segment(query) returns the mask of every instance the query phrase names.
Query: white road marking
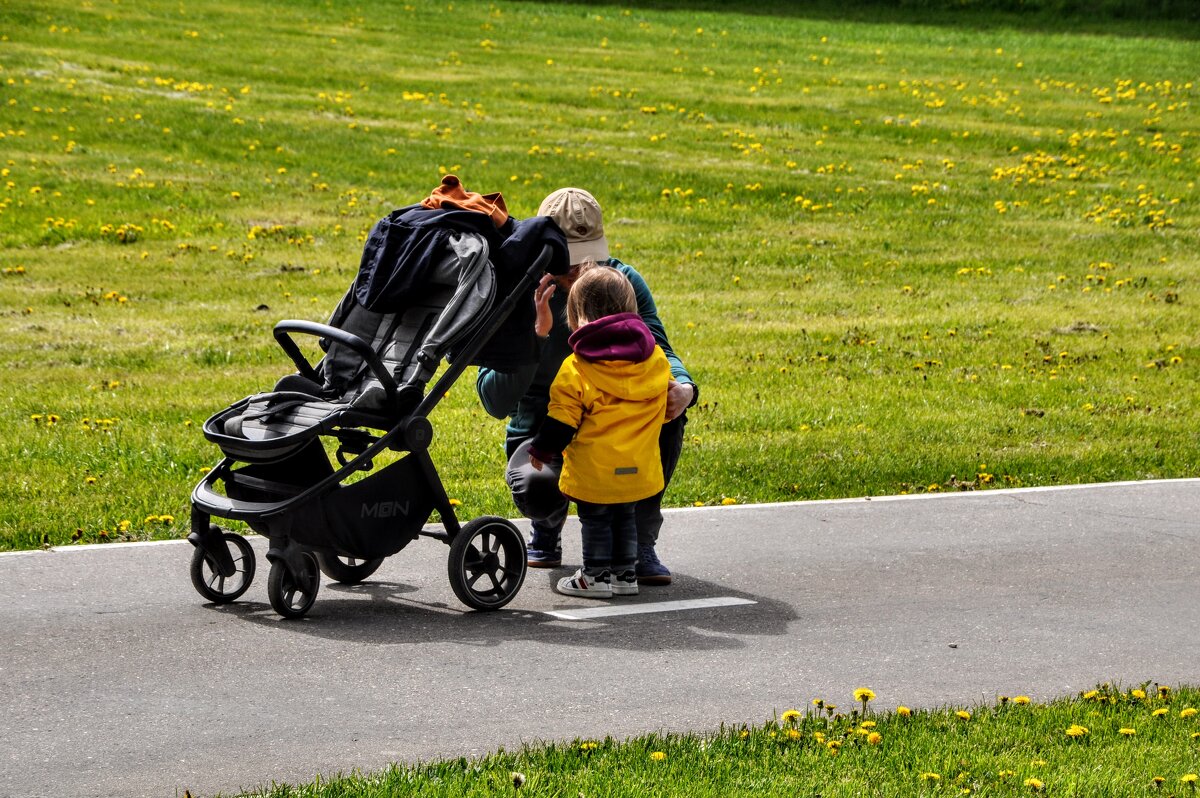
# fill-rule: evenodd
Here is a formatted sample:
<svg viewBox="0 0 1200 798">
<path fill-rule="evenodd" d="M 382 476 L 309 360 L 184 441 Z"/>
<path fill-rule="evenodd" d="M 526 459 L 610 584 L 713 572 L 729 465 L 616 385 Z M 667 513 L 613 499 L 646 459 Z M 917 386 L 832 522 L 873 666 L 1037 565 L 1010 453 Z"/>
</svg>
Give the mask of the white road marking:
<svg viewBox="0 0 1200 798">
<path fill-rule="evenodd" d="M 546 611 L 545 614 L 564 620 L 589 620 L 606 617 L 654 613 L 706 608 L 756 604 L 756 601 L 735 597 L 715 597 L 710 598 L 596 607 L 591 607 L 559 611 Z"/>
</svg>

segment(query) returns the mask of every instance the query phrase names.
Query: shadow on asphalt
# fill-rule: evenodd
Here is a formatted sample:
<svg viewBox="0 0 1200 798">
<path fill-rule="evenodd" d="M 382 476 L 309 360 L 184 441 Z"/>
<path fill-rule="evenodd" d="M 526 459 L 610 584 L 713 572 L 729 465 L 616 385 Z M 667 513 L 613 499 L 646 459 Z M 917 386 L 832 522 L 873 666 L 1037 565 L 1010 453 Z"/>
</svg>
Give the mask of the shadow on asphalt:
<svg viewBox="0 0 1200 798">
<path fill-rule="evenodd" d="M 702 651 L 735 650 L 746 646 L 742 636 L 783 636 L 798 615 L 790 605 L 677 573 L 670 587 L 643 587 L 640 596 L 602 602 L 569 600 L 550 591 L 551 582 L 570 571 L 552 572 L 531 572 L 518 598 L 527 604 L 531 593 L 545 593 L 544 610 L 506 609 L 494 612 L 471 612 L 460 604 L 422 601 L 417 587 L 397 582 L 369 581 L 354 587 L 325 582 L 312 609 L 302 620 L 283 620 L 265 603 L 241 601 L 227 605 L 205 605 L 208 609 L 236 619 L 284 631 L 344 642 L 374 645 L 413 645 L 454 643 L 466 646 L 485 647 L 520 640 L 568 646 L 595 646 L 596 632 L 603 632 L 607 647 L 636 651 Z M 583 621 L 558 619 L 545 613 L 550 611 L 706 598 L 733 597 L 756 602 L 752 604 L 617 616 Z M 547 576 L 543 585 L 538 577 Z"/>
</svg>

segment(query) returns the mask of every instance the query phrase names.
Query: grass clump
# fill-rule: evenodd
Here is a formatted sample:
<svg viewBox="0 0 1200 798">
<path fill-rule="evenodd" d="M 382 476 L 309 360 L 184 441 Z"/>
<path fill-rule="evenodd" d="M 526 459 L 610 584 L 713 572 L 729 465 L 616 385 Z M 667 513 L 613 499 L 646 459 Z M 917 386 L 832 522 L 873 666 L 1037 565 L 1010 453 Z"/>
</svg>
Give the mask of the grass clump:
<svg viewBox="0 0 1200 798">
<path fill-rule="evenodd" d="M 198 426 L 226 404 L 269 387 L 290 367 L 269 333 L 279 318 L 325 319 L 354 278 L 366 230 L 391 209 L 420 200 L 450 171 L 474 191 L 502 191 L 514 215 L 531 216 L 546 193 L 565 184 L 589 187 L 604 203 L 612 251 L 647 276 L 675 346 L 703 388 L 668 504 L 694 505 L 1196 476 L 1200 406 L 1189 400 L 1200 358 L 1194 275 L 1200 264 L 1195 23 L 1156 15 L 1137 22 L 1097 16 L 1083 34 L 985 8 L 940 12 L 936 24 L 919 8 L 795 14 L 794 4 L 636 4 L 631 7 L 533 3 L 364 1 L 354 7 L 300 0 L 281 12 L 266 0 L 195 4 L 6 0 L 0 55 L 0 427 L 0 548 L 177 536 L 187 515 L 189 490 L 218 457 Z M 503 479 L 503 425 L 482 413 L 467 376 L 436 411 L 434 455 L 465 515 L 514 513 Z"/>
<path fill-rule="evenodd" d="M 316 781 L 307 785 L 281 785 L 248 794 L 257 798 L 315 798 L 419 795 L 640 796 L 940 796 L 1104 795 L 1108 796 L 1193 795 L 1200 762 L 1200 691 L 1148 684 L 1126 690 L 1107 683 L 1070 698 L 1040 704 L 1024 696 L 998 697 L 995 705 L 915 711 L 902 706 L 880 712 L 872 711 L 873 692 L 863 687 L 841 708 L 820 698 L 758 726 L 726 727 L 709 734 L 652 734 L 620 742 L 611 738 L 534 746 L 472 760 L 463 758 L 411 766 L 397 765 L 379 773 Z"/>
</svg>

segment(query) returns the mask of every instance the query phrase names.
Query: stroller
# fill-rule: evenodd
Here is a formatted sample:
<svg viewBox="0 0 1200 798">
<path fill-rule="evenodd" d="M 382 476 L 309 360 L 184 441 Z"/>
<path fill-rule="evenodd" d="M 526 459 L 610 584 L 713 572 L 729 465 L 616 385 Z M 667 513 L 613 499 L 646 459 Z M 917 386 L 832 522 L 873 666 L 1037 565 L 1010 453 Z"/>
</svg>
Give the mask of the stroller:
<svg viewBox="0 0 1200 798">
<path fill-rule="evenodd" d="M 565 238 L 552 221 L 539 216 L 532 227 L 511 219 L 498 231 L 487 216 L 468 210 L 430 211 L 415 205 L 395 211 L 373 227 L 356 281 L 326 324 L 284 319 L 272 334 L 299 371 L 278 381 L 273 391 L 246 397 L 209 418 L 202 427 L 206 438 L 220 447 L 224 458 L 198 483 L 191 496 L 191 582 L 201 596 L 217 605 L 237 600 L 249 587 L 255 573 L 254 551 L 244 537 L 211 524 L 212 517 L 239 520 L 269 539 L 267 592 L 272 608 L 284 618 L 302 618 L 314 604 L 323 574 L 342 584 L 358 584 L 419 536 L 436 538 L 449 546 L 448 577 L 455 595 L 472 610 L 497 610 L 511 601 L 522 586 L 527 566 L 522 532 L 504 518 L 487 516 L 460 523 L 428 450 L 434 429 L 427 416 L 470 364 L 488 364 L 486 350 L 513 352 L 512 340 L 533 325 L 513 310 L 532 311 L 532 290 L 544 272 L 563 273 L 568 267 Z M 296 335 L 318 336 L 324 355 L 314 367 L 293 340 Z M 403 455 L 378 469 L 373 461 L 388 449 Z M 424 530 L 434 510 L 445 531 Z M 449 363 L 432 387 L 425 390 L 444 358 Z"/>
</svg>

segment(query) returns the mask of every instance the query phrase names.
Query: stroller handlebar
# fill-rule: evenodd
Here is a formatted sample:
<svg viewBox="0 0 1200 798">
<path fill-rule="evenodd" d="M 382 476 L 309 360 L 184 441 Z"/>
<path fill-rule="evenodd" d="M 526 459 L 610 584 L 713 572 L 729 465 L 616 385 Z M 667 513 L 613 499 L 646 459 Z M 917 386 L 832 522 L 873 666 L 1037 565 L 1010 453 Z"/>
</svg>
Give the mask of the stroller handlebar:
<svg viewBox="0 0 1200 798">
<path fill-rule="evenodd" d="M 398 387 L 393 376 L 387 369 L 374 349 L 363 339 L 347 331 L 324 324 L 303 320 L 286 319 L 277 323 L 272 330 L 275 339 L 296 365 L 301 375 L 319 385 L 325 383 L 323 379 L 305 357 L 289 333 L 306 334 L 335 341 L 350 348 L 363 358 L 383 387 L 389 402 L 395 399 Z"/>
</svg>

